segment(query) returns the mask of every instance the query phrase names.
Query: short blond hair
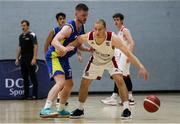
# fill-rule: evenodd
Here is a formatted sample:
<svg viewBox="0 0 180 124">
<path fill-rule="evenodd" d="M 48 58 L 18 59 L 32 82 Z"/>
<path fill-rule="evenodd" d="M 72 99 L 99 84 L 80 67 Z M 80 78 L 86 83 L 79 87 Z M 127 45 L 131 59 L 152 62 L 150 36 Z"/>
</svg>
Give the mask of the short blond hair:
<svg viewBox="0 0 180 124">
<path fill-rule="evenodd" d="M 106 29 L 106 23 L 104 19 L 98 19 L 95 23 L 95 24 L 99 24 L 100 22 Z"/>
</svg>

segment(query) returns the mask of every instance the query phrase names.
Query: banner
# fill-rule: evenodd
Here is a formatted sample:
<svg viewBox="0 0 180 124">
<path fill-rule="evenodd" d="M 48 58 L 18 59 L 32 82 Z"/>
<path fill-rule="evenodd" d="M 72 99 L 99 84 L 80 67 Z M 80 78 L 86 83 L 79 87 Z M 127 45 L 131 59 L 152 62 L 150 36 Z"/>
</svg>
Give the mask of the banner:
<svg viewBox="0 0 180 124">
<path fill-rule="evenodd" d="M 0 99 L 22 99 L 23 95 L 24 97 L 24 92 L 23 81 L 21 73 L 20 66 L 16 66 L 15 64 L 15 60 L 0 60 Z M 50 80 L 48 75 L 48 71 L 45 63 L 41 60 L 37 60 L 36 72 L 38 83 L 38 98 L 46 98 L 49 91 L 53 84 Z M 32 90 L 33 86 L 31 82 L 30 81 L 29 90 L 30 91 L 29 93 L 30 97 L 32 94 Z"/>
</svg>

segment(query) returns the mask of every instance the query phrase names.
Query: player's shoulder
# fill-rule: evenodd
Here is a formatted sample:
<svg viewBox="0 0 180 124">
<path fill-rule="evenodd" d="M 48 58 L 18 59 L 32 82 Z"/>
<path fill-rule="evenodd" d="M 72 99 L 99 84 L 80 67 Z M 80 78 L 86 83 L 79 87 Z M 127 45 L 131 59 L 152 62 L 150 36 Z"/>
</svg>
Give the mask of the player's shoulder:
<svg viewBox="0 0 180 124">
<path fill-rule="evenodd" d="M 36 37 L 36 34 L 33 32 L 29 32 L 30 35 L 34 37 Z"/>
<path fill-rule="evenodd" d="M 57 26 L 52 29 L 54 30 L 58 30 L 62 29 L 58 26 Z"/>
<path fill-rule="evenodd" d="M 23 33 L 22 33 L 18 36 L 21 37 L 23 36 Z"/>
<path fill-rule="evenodd" d="M 75 20 L 68 20 L 67 23 L 68 24 L 74 25 L 75 24 Z"/>
<path fill-rule="evenodd" d="M 63 26 L 69 26 L 73 31 L 74 33 L 75 21 L 74 20 L 70 20 Z"/>
<path fill-rule="evenodd" d="M 50 31 L 53 32 L 55 34 L 61 30 L 62 29 L 58 26 L 56 27 L 55 27 Z"/>
<path fill-rule="evenodd" d="M 129 32 L 129 29 L 128 28 L 124 26 L 120 31 L 123 32 Z"/>
</svg>

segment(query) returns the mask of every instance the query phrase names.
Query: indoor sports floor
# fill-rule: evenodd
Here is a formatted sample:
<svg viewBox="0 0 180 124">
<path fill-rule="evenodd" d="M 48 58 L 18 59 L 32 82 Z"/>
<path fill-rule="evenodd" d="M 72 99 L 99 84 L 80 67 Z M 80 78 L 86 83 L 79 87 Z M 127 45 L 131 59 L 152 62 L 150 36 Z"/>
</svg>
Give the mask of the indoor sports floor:
<svg viewBox="0 0 180 124">
<path fill-rule="evenodd" d="M 50 119 L 44 119 L 39 117 L 39 113 L 40 109 L 44 106 L 45 99 L 41 100 L 1 100 L 0 103 L 0 118 L 1 122 L 0 123 L 121 123 L 119 122 L 128 123 L 180 123 L 180 93 L 173 93 L 169 94 L 165 93 L 160 93 L 162 94 L 154 94 L 156 95 L 160 98 L 161 102 L 161 106 L 159 110 L 155 113 L 149 113 L 143 109 L 143 99 L 149 94 L 135 94 L 135 97 L 136 103 L 134 107 L 131 107 L 132 113 L 132 119 L 131 119 L 127 121 L 121 120 L 120 116 L 121 114 L 122 106 L 112 106 L 104 105 L 99 101 L 102 99 L 107 97 L 109 95 L 89 95 L 88 99 L 85 106 L 85 118 L 81 119 L 58 118 Z M 70 111 L 74 110 L 77 106 L 77 95 L 74 95 L 70 97 L 69 101 L 69 105 L 67 109 Z"/>
</svg>

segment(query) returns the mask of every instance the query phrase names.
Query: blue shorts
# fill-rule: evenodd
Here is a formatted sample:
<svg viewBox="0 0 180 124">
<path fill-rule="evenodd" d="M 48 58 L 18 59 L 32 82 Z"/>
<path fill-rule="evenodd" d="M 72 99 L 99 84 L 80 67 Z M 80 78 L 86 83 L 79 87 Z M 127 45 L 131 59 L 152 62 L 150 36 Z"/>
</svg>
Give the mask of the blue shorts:
<svg viewBox="0 0 180 124">
<path fill-rule="evenodd" d="M 53 77 L 56 75 L 65 75 L 65 79 L 68 80 L 68 79 L 72 79 L 72 70 L 69 64 L 69 59 L 53 58 L 46 58 L 46 63 L 48 68 L 50 79 L 53 80 Z"/>
</svg>

